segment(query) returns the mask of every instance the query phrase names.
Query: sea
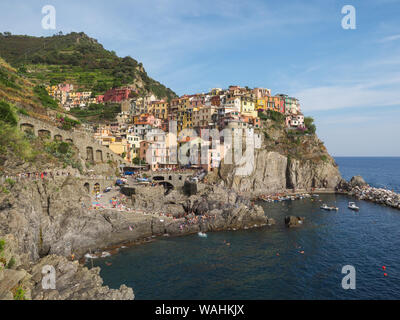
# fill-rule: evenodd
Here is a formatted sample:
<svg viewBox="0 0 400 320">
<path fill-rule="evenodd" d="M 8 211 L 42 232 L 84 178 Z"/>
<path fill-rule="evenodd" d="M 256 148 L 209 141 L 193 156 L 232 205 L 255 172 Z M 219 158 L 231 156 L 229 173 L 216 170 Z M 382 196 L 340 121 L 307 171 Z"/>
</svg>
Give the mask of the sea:
<svg viewBox="0 0 400 320">
<path fill-rule="evenodd" d="M 400 299 L 400 211 L 383 206 L 340 195 L 321 195 L 315 198 L 273 203 L 260 202 L 267 215 L 276 219 L 275 226 L 236 231 L 209 232 L 206 239 L 197 235 L 163 238 L 144 244 L 122 249 L 115 255 L 86 262 L 88 266 L 100 266 L 104 284 L 117 289 L 122 284 L 132 287 L 137 300 L 204 299 L 250 299 L 254 300 L 279 299 Z M 400 192 L 400 158 L 371 158 L 337 157 L 336 161 L 344 178 L 349 179 L 355 175 L 361 175 L 370 185 Z M 284 218 L 287 214 L 305 217 L 303 227 L 287 229 L 284 224 Z M 359 213 L 347 209 L 348 201 L 355 201 L 360 208 Z M 321 203 L 339 207 L 338 211 L 321 211 Z M 352 288 L 348 289 L 348 268 L 352 269 Z"/>
</svg>

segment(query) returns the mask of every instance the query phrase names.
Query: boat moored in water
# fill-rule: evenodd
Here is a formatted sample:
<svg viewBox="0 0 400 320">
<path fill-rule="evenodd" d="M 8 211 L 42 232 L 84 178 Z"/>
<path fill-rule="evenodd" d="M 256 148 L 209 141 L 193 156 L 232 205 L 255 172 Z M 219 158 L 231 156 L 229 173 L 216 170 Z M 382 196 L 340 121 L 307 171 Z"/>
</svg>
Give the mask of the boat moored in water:
<svg viewBox="0 0 400 320">
<path fill-rule="evenodd" d="M 331 207 L 324 203 L 320 208 L 323 210 L 332 211 L 338 211 L 338 207 Z"/>
<path fill-rule="evenodd" d="M 348 208 L 352 210 L 357 211 L 360 209 L 354 202 L 349 202 L 348 207 Z"/>
</svg>

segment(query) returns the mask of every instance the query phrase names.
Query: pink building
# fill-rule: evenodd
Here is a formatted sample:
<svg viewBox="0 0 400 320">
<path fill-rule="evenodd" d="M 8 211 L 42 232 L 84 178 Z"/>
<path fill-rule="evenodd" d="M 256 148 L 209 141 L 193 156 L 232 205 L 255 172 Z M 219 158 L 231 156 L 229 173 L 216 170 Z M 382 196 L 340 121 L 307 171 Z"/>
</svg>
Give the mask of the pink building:
<svg viewBox="0 0 400 320">
<path fill-rule="evenodd" d="M 73 90 L 73 86 L 72 84 L 64 83 L 66 84 L 61 84 L 58 86 L 60 91 L 69 92 Z"/>
<path fill-rule="evenodd" d="M 97 103 L 99 104 L 104 102 L 104 95 L 98 95 L 96 98 Z"/>
</svg>

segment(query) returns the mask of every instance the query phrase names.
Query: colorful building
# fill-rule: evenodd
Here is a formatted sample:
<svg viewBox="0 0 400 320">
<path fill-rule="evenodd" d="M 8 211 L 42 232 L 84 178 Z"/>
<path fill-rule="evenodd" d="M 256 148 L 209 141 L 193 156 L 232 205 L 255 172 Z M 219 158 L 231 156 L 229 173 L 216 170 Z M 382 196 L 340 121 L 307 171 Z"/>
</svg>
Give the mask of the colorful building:
<svg viewBox="0 0 400 320">
<path fill-rule="evenodd" d="M 131 91 L 131 89 L 127 88 L 114 88 L 109 90 L 104 94 L 103 101 L 106 102 L 122 102 L 123 100 L 127 100 L 129 99 L 129 95 Z"/>
</svg>

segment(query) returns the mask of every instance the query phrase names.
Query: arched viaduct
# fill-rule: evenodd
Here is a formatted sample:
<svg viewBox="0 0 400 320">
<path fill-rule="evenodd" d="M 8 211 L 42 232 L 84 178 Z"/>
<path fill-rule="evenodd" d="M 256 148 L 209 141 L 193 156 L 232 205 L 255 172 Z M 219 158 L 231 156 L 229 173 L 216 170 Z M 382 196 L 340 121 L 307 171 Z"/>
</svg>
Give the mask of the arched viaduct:
<svg viewBox="0 0 400 320">
<path fill-rule="evenodd" d="M 121 157 L 113 152 L 108 148 L 99 144 L 96 140 L 85 132 L 76 130 L 68 131 L 60 129 L 43 121 L 30 117 L 22 115 L 19 115 L 19 128 L 23 131 L 27 132 L 28 131 L 32 132 L 35 136 L 51 140 L 68 142 L 72 143 L 78 148 L 81 158 L 86 161 L 97 163 L 101 163 L 111 161 L 116 162 L 120 165 L 129 163 Z"/>
<path fill-rule="evenodd" d="M 176 188 L 183 187 L 184 185 L 185 180 L 193 175 L 192 173 L 177 173 L 173 172 L 167 173 L 154 172 L 150 173 L 147 173 L 147 176 L 152 179 L 153 182 L 164 183 L 162 182 L 168 183 L 172 185 Z"/>
</svg>

